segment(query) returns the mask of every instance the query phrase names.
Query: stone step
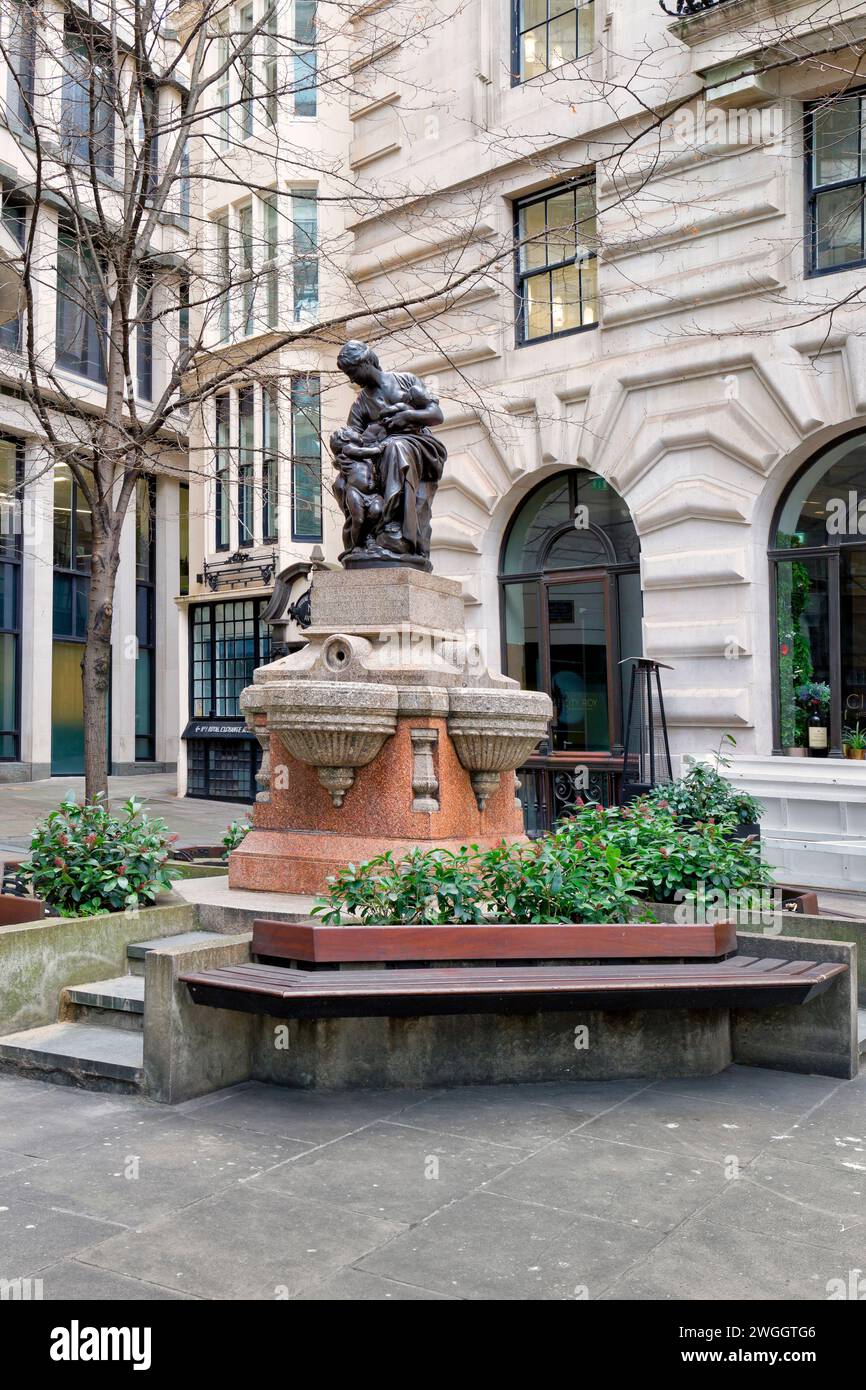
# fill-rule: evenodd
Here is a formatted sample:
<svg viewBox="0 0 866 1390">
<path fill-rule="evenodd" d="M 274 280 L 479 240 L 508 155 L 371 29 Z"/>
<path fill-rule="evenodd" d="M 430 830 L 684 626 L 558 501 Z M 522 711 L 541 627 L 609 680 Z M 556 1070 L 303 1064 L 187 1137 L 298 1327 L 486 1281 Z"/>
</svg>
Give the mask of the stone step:
<svg viewBox="0 0 866 1390">
<path fill-rule="evenodd" d="M 203 931 L 191 931 L 170 936 L 133 943 L 126 948 L 130 972 L 137 976 L 143 976 L 145 956 L 149 950 L 167 946 L 191 947 L 201 944 L 212 944 L 219 938 L 217 933 Z"/>
<path fill-rule="evenodd" d="M 98 1027 L 110 1027 L 141 1031 L 143 1027 L 145 981 L 142 975 L 128 974 L 123 976 L 67 987 L 60 993 L 60 1020 L 91 1024 Z"/>
<path fill-rule="evenodd" d="M 135 1093 L 143 1089 L 143 1037 L 140 1033 L 67 1021 L 0 1036 L 0 1070 L 39 1079 L 96 1090 Z"/>
</svg>

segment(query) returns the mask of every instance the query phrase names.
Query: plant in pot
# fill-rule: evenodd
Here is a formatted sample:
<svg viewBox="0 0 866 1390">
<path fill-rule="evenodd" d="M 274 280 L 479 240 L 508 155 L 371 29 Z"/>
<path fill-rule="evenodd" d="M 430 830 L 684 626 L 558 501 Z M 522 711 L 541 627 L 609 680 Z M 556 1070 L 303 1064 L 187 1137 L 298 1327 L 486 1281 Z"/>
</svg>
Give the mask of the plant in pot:
<svg viewBox="0 0 866 1390">
<path fill-rule="evenodd" d="M 671 783 L 658 785 L 645 795 L 647 804 L 659 810 L 668 810 L 683 826 L 696 825 L 710 821 L 727 824 L 733 837 L 760 836 L 759 820 L 763 813 L 763 807 L 757 799 L 735 787 L 713 767 L 707 764 L 697 763 L 684 776 Z M 729 760 L 719 752 L 716 760 L 723 766 L 729 765 Z M 733 737 L 727 734 L 724 741 L 735 744 Z"/>
<path fill-rule="evenodd" d="M 852 759 L 863 760 L 866 756 L 866 730 L 862 730 L 858 721 L 854 726 L 845 729 L 843 737 L 845 756 Z"/>
<path fill-rule="evenodd" d="M 810 757 L 826 757 L 829 750 L 829 722 L 830 688 L 826 682 L 809 681 L 798 687 L 796 694 L 798 714 L 797 723 L 798 741 L 801 737 Z"/>
</svg>

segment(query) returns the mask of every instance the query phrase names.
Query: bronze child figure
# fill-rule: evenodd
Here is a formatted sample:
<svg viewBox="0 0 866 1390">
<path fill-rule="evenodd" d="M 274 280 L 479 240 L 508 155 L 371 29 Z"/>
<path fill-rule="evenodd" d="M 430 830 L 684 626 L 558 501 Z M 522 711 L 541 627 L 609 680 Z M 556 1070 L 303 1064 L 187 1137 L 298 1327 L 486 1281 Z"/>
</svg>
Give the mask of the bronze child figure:
<svg viewBox="0 0 866 1390">
<path fill-rule="evenodd" d="M 385 429 L 380 425 L 372 424 L 362 432 L 349 426 L 334 431 L 329 441 L 339 473 L 333 485 L 333 491 L 346 519 L 343 530 L 344 554 L 362 548 L 373 533 L 382 517 L 383 505 L 376 462 L 381 457 L 384 447 Z"/>
</svg>

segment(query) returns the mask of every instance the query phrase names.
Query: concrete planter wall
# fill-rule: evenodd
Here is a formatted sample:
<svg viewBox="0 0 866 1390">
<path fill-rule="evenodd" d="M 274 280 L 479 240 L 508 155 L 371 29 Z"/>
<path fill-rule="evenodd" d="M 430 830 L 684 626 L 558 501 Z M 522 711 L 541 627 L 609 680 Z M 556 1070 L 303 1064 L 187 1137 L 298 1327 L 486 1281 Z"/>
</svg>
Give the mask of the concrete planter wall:
<svg viewBox="0 0 866 1390">
<path fill-rule="evenodd" d="M 196 925 L 194 908 L 185 904 L 170 904 L 141 910 L 82 918 L 51 918 L 25 924 L 0 927 L 0 1035 L 55 1022 L 57 1018 L 60 991 L 67 986 L 123 975 L 127 968 L 126 948 L 132 942 L 192 931 Z"/>
</svg>

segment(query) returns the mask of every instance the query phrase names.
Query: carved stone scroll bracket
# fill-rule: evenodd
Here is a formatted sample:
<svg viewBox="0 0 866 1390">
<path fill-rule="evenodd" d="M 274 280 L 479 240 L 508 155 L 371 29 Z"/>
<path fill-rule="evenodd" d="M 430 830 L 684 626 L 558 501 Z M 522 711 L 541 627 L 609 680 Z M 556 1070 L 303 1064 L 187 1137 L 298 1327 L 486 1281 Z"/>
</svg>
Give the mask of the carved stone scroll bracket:
<svg viewBox="0 0 866 1390">
<path fill-rule="evenodd" d="M 438 730 L 430 728 L 412 728 L 410 732 L 413 756 L 412 771 L 412 783 L 413 795 L 412 810 L 416 812 L 436 812 L 440 811 L 439 785 L 435 764 L 435 753 L 438 742 Z"/>
</svg>

